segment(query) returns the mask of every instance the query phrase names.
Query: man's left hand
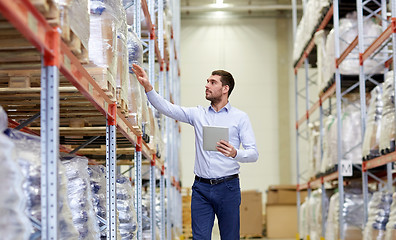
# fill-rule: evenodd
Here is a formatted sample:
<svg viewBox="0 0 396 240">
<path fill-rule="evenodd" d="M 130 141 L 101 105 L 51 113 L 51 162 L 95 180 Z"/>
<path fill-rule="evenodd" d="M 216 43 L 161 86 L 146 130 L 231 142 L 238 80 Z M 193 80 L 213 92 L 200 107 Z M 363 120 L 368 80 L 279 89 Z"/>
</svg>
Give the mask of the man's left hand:
<svg viewBox="0 0 396 240">
<path fill-rule="evenodd" d="M 217 142 L 217 145 L 219 145 L 215 148 L 224 155 L 228 157 L 236 158 L 237 152 L 235 148 L 229 143 L 226 141 L 222 140 L 219 142 Z"/>
</svg>

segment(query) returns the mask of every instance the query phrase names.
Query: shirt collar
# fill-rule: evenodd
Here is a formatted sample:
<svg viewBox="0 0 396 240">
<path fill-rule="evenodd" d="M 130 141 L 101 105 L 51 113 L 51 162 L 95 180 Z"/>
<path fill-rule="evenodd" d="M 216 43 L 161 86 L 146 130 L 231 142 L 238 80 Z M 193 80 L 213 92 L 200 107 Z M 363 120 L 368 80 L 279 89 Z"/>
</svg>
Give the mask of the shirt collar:
<svg viewBox="0 0 396 240">
<path fill-rule="evenodd" d="M 219 112 L 223 111 L 224 109 L 227 113 L 228 112 L 231 110 L 231 105 L 229 101 L 222 109 L 221 108 Z M 208 107 L 208 110 L 212 110 L 212 111 L 216 112 L 211 105 Z"/>
</svg>

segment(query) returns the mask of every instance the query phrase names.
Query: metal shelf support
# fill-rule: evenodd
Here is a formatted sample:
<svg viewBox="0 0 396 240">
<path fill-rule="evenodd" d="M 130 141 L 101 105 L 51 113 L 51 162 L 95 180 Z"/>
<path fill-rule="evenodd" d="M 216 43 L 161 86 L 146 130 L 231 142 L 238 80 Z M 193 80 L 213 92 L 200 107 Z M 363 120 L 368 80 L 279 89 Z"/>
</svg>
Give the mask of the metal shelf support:
<svg viewBox="0 0 396 240">
<path fill-rule="evenodd" d="M 42 59 L 41 76 L 41 104 L 40 108 L 41 122 L 41 206 L 41 235 L 43 240 L 57 240 L 59 235 L 58 214 L 58 171 L 59 149 L 59 94 L 58 90 L 59 84 L 59 64 L 60 42 L 60 35 L 58 29 L 56 28 L 46 33 L 46 40 L 55 54 L 51 55 L 45 53 Z"/>
<path fill-rule="evenodd" d="M 116 178 L 117 174 L 116 161 L 116 114 L 117 107 L 116 102 L 108 106 L 109 110 L 108 111 L 106 131 L 106 199 L 107 235 L 107 240 L 113 240 L 117 239 L 117 209 L 116 186 Z"/>
<path fill-rule="evenodd" d="M 140 240 L 142 239 L 142 174 L 141 170 L 142 164 L 142 137 L 141 135 L 137 137 L 137 142 L 135 148 L 135 209 L 137 217 L 137 222 L 138 228 L 137 235 L 137 239 Z"/>
<path fill-rule="evenodd" d="M 157 155 L 153 154 L 150 167 L 150 215 L 151 235 L 151 239 L 154 240 L 156 239 L 156 213 L 155 209 L 156 203 L 156 178 L 155 174 L 156 166 L 156 159 L 155 161 L 156 156 Z"/>
</svg>

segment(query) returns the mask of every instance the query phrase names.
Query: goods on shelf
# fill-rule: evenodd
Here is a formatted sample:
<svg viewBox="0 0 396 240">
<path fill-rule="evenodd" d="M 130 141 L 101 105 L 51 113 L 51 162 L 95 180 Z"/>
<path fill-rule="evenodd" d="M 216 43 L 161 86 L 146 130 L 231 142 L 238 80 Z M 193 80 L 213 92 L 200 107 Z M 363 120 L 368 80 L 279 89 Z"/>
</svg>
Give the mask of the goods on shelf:
<svg viewBox="0 0 396 240">
<path fill-rule="evenodd" d="M 94 79 L 99 85 L 109 96 L 113 100 L 115 100 L 116 92 L 117 62 L 117 32 L 116 30 L 119 23 L 117 16 L 117 9 L 119 1 L 102 0 L 90 0 L 90 27 L 89 50 L 89 57 L 90 63 L 86 66 L 87 70 Z"/>
<path fill-rule="evenodd" d="M 316 92 L 321 92 L 323 88 L 327 82 L 328 79 L 324 79 L 324 75 L 323 73 L 327 70 L 323 69 L 328 66 L 324 61 L 328 59 L 326 55 L 326 36 L 327 36 L 324 30 L 320 30 L 315 33 L 314 37 L 314 41 L 316 46 L 317 52 L 317 73 L 318 71 L 317 79 L 317 83 L 318 91 Z"/>
<path fill-rule="evenodd" d="M 36 226 L 39 226 L 41 221 L 41 165 L 40 142 L 40 138 L 38 137 L 14 130 L 8 129 L 6 133 L 15 145 L 16 160 L 23 175 L 23 183 L 22 187 L 26 201 L 26 211 L 27 215 L 36 223 L 30 237 L 38 237 L 41 235 L 39 230 Z M 72 221 L 72 213 L 67 198 L 67 191 L 68 183 L 65 174 L 64 168 L 61 167 L 60 159 L 56 159 L 59 161 L 58 178 L 59 183 L 58 188 L 58 207 L 59 235 L 59 239 L 77 239 L 79 235 Z"/>
<path fill-rule="evenodd" d="M 392 203 L 390 207 L 389 220 L 386 226 L 385 240 L 392 240 L 396 238 L 396 198 L 396 193 L 393 193 L 392 196 Z"/>
<path fill-rule="evenodd" d="M 386 225 L 388 222 L 392 200 L 392 194 L 385 192 L 375 192 L 373 195 L 368 207 L 368 220 L 364 229 L 363 236 L 363 240 L 379 240 L 384 239 L 385 235 Z"/>
<path fill-rule="evenodd" d="M 126 20 L 126 14 L 124 9 L 122 6 L 120 1 L 118 0 L 116 17 L 117 15 L 118 22 L 116 30 L 117 34 L 117 72 L 116 79 L 117 97 L 118 107 L 120 107 L 122 112 L 127 114 L 128 110 L 128 87 L 129 75 L 128 77 L 129 69 L 128 58 L 129 54 L 127 45 L 128 31 Z"/>
<path fill-rule="evenodd" d="M 88 5 L 88 0 L 71 0 L 65 1 L 59 0 L 60 19 L 61 21 L 60 25 L 62 33 L 61 32 L 62 38 L 68 45 L 73 53 L 83 62 L 88 62 L 88 45 L 90 34 L 90 17 Z"/>
<path fill-rule="evenodd" d="M 0 162 L 1 166 L 0 171 L 0 212 L 2 213 L 0 217 L 0 235 L 8 239 L 28 239 L 32 230 L 32 225 L 27 215 L 25 214 L 26 202 L 22 189 L 23 180 L 23 176 L 17 164 L 14 160 L 15 154 L 15 144 L 3 133 L 7 126 L 8 121 L 6 114 L 0 105 Z"/>
<path fill-rule="evenodd" d="M 391 71 L 386 74 L 385 81 L 383 84 L 383 95 L 382 99 L 383 103 L 383 108 L 381 122 L 381 127 L 382 125 L 380 137 L 379 148 L 382 154 L 384 154 L 395 151 L 395 117 L 394 94 L 393 71 Z"/>
<path fill-rule="evenodd" d="M 117 206 L 119 222 L 119 228 L 122 240 L 135 239 L 137 228 L 136 213 L 135 213 L 133 197 L 134 194 L 131 183 L 129 179 L 123 175 L 119 175 L 116 180 L 117 184 Z"/>
<path fill-rule="evenodd" d="M 106 220 L 106 170 L 104 166 L 100 165 L 90 165 L 88 168 L 88 173 L 90 178 L 90 182 L 92 193 L 92 195 L 93 209 L 96 215 L 100 217 L 104 220 Z M 99 220 L 97 220 L 97 223 L 100 229 L 106 224 L 103 223 Z M 102 237 L 106 237 L 106 231 L 102 231 L 101 234 Z"/>
<path fill-rule="evenodd" d="M 296 33 L 293 51 L 293 61 L 296 62 L 300 57 L 303 53 L 304 49 L 314 33 L 317 26 L 321 20 L 323 13 L 330 5 L 331 0 L 308 0 L 305 6 L 304 13 L 298 25 Z"/>
<path fill-rule="evenodd" d="M 309 157 L 308 162 L 309 160 L 308 175 L 310 177 L 314 177 L 316 173 L 320 172 L 321 155 L 320 138 L 320 123 L 318 122 L 313 122 L 315 123 L 310 122 L 309 124 L 308 133 L 309 138 L 308 141 L 308 155 Z"/>
<path fill-rule="evenodd" d="M 73 222 L 79 233 L 79 239 L 99 239 L 100 235 L 99 226 L 96 221 L 96 214 L 94 213 L 92 199 L 92 192 L 88 172 L 88 159 L 84 157 L 69 155 L 65 155 L 62 162 L 64 167 L 66 170 L 66 175 L 68 179 L 68 188 L 67 193 L 69 205 L 72 211 Z"/>
<path fill-rule="evenodd" d="M 364 218 L 362 209 L 364 208 L 363 196 L 361 192 L 361 185 L 357 184 L 350 184 L 352 185 L 345 187 L 344 204 L 342 208 L 344 220 L 344 224 L 343 228 L 344 232 L 344 240 L 361 240 L 363 236 L 362 233 L 362 228 L 364 225 Z M 337 240 L 339 235 L 339 194 L 337 191 L 330 199 L 326 229 L 325 236 L 325 240 Z"/>
<path fill-rule="evenodd" d="M 356 101 L 356 95 L 350 95 L 350 101 L 343 104 L 341 119 L 342 119 L 342 160 L 351 160 L 353 164 L 361 164 L 362 162 L 361 138 L 360 115 L 360 101 Z M 323 158 L 321 166 L 321 172 L 325 172 L 332 168 L 338 164 L 337 151 L 333 151 L 337 148 L 337 120 L 334 116 L 329 116 L 325 121 L 325 128 L 323 142 L 323 147 L 324 151 Z"/>
<path fill-rule="evenodd" d="M 343 53 L 356 37 L 358 33 L 357 16 L 356 12 L 346 14 L 346 18 L 340 19 L 339 29 L 340 41 L 340 54 Z M 333 78 L 335 71 L 335 33 L 333 28 L 327 36 L 325 54 L 326 58 L 323 62 L 324 66 L 322 68 L 323 70 L 321 79 L 324 79 L 319 89 L 324 89 Z M 356 47 L 342 62 L 339 67 L 340 74 L 349 75 L 359 75 L 359 52 Z M 381 26 L 375 23 L 371 19 L 364 22 L 364 27 L 363 31 L 365 48 L 367 48 L 382 32 Z M 384 65 L 379 63 L 383 57 L 383 53 L 380 53 L 368 59 L 364 63 L 364 71 L 371 74 L 378 73 L 383 73 Z"/>
<path fill-rule="evenodd" d="M 380 138 L 381 128 L 381 121 L 383 108 L 382 93 L 382 85 L 375 87 L 371 92 L 371 97 L 367 112 L 366 127 L 364 139 L 362 147 L 362 156 L 367 160 L 376 157 L 380 156 L 379 142 Z"/>
<path fill-rule="evenodd" d="M 300 229 L 300 233 L 303 238 L 307 239 L 308 234 L 312 240 L 319 240 L 322 234 L 322 193 L 321 189 L 317 189 L 311 193 L 310 197 L 306 197 L 305 202 L 301 206 L 300 223 L 301 221 Z M 325 208 L 325 219 L 327 219 L 327 215 L 329 204 L 329 200 L 327 196 L 323 205 Z"/>
</svg>

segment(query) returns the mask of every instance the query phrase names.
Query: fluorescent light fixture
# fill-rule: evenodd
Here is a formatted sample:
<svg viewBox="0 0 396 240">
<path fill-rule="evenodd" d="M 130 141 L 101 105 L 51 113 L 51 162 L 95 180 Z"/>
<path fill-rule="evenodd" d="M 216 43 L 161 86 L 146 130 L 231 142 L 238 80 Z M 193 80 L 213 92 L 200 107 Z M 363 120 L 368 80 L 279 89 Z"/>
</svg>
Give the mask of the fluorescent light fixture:
<svg viewBox="0 0 396 240">
<path fill-rule="evenodd" d="M 223 4 L 223 0 L 216 0 L 216 5 L 222 5 Z"/>
</svg>

